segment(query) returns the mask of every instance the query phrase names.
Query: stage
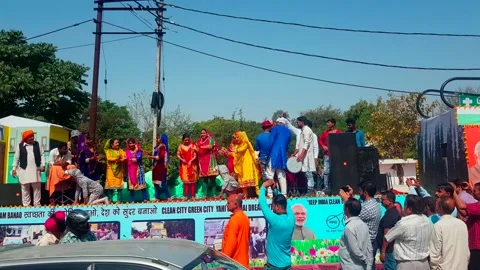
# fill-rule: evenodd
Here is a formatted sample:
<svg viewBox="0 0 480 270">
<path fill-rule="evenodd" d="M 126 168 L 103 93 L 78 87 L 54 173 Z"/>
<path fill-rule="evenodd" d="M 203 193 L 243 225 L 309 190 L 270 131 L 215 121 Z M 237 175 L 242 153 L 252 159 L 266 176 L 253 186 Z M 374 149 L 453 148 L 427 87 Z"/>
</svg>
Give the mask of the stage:
<svg viewBox="0 0 480 270">
<path fill-rule="evenodd" d="M 42 235 L 44 229 L 42 224 L 53 211 L 60 210 L 69 211 L 75 208 L 82 208 L 91 214 L 92 229 L 100 240 L 159 238 L 163 237 L 188 239 L 202 243 L 217 249 L 221 249 L 223 230 L 227 223 L 230 215 L 226 208 L 226 200 L 203 200 L 199 201 L 177 201 L 154 203 L 115 204 L 99 206 L 87 206 L 27 207 L 0 207 L 0 243 L 4 244 L 31 243 L 35 244 Z M 343 204 L 339 196 L 333 197 L 305 197 L 289 199 L 289 206 L 302 205 L 306 210 L 306 221 L 303 228 L 312 230 L 315 239 L 302 240 L 292 239 L 291 253 L 293 266 L 308 266 L 312 269 L 325 269 L 316 265 L 322 265 L 326 267 L 338 265 L 339 259 L 338 255 L 339 243 L 344 227 Z M 243 209 L 250 218 L 250 222 L 252 238 L 251 247 L 251 267 L 263 267 L 265 263 L 265 240 L 268 233 L 265 220 L 259 208 L 258 201 L 254 200 L 244 200 Z M 397 201 L 403 204 L 405 196 L 397 196 Z"/>
</svg>

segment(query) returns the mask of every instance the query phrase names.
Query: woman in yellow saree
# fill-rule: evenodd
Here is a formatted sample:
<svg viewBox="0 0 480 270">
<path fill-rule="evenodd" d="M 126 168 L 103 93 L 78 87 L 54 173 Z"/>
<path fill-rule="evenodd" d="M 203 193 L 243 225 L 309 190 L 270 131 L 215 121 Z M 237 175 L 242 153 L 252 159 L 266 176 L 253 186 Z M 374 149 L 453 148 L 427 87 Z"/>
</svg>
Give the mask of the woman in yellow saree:
<svg viewBox="0 0 480 270">
<path fill-rule="evenodd" d="M 105 144 L 104 149 L 106 156 L 107 164 L 106 177 L 105 190 L 109 192 L 107 194 L 111 202 L 120 202 L 119 190 L 122 190 L 124 186 L 124 180 L 126 168 L 126 155 L 124 151 L 120 148 L 120 141 L 117 139 L 109 139 Z"/>
<path fill-rule="evenodd" d="M 258 164 L 256 161 L 255 156 L 254 148 L 250 142 L 246 133 L 242 131 L 237 131 L 234 135 L 234 148 L 232 153 L 234 160 L 234 169 L 237 179 L 239 186 L 245 197 L 253 197 L 248 195 L 253 194 L 253 187 L 257 196 L 259 193 L 259 182 L 260 176 Z"/>
</svg>

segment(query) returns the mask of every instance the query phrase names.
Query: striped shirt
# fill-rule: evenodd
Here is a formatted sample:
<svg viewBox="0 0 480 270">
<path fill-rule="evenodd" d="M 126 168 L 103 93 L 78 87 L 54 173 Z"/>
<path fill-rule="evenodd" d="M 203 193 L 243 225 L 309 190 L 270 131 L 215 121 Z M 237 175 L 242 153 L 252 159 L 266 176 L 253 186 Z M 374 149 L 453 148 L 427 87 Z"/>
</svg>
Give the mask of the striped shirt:
<svg viewBox="0 0 480 270">
<path fill-rule="evenodd" d="M 433 230 L 433 226 L 429 219 L 424 215 L 419 215 L 413 214 L 402 218 L 402 219 L 397 222 L 395 226 L 385 235 L 385 239 L 390 243 L 394 241 L 394 256 L 397 261 L 416 261 L 426 259 L 429 255 L 429 247 Z"/>
<path fill-rule="evenodd" d="M 382 216 L 381 209 L 379 202 L 374 198 L 371 199 L 366 201 L 365 200 L 362 204 L 362 208 L 359 217 L 364 223 L 366 223 L 369 229 L 369 234 L 371 242 L 372 241 L 376 241 L 377 234 L 380 221 Z"/>
</svg>

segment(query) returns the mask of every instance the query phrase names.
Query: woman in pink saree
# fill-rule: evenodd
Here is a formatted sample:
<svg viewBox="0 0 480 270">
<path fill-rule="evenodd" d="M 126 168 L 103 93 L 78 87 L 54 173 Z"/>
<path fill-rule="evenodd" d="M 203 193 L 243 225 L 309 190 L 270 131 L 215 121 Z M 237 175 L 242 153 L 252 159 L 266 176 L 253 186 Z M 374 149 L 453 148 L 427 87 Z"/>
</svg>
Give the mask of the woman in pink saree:
<svg viewBox="0 0 480 270">
<path fill-rule="evenodd" d="M 143 202 L 147 202 L 148 200 L 146 188 L 145 176 L 142 162 L 143 152 L 138 142 L 134 139 L 127 139 L 126 159 L 127 157 L 127 171 L 128 187 L 130 191 L 130 201 L 133 202 L 135 201 L 135 191 L 141 190 Z"/>
<path fill-rule="evenodd" d="M 216 184 L 215 180 L 218 175 L 217 162 L 218 146 L 212 135 L 205 129 L 201 129 L 200 137 L 196 143 L 197 147 L 199 168 L 199 178 L 203 179 L 202 188 L 205 194 L 214 194 L 212 190 L 214 191 Z"/>
</svg>

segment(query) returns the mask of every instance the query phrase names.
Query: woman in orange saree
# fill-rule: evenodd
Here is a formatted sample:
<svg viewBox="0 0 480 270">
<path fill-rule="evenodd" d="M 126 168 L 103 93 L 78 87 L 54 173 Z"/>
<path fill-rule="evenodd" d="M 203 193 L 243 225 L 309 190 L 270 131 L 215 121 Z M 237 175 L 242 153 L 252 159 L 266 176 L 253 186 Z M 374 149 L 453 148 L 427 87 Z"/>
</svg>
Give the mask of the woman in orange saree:
<svg viewBox="0 0 480 270">
<path fill-rule="evenodd" d="M 249 195 L 253 193 L 253 187 L 257 196 L 259 193 L 259 182 L 260 176 L 258 163 L 256 161 L 254 148 L 250 142 L 246 133 L 242 131 L 237 131 L 234 135 L 234 148 L 233 152 L 234 162 L 234 169 L 240 189 L 246 197 L 254 197 Z"/>
<path fill-rule="evenodd" d="M 211 134 L 206 129 L 202 129 L 198 140 L 196 144 L 198 155 L 199 174 L 199 178 L 202 178 L 202 184 L 203 192 L 207 195 L 208 193 L 215 194 L 210 190 L 215 187 L 215 181 L 218 174 L 217 164 L 218 146 L 216 142 L 213 138 Z"/>
<path fill-rule="evenodd" d="M 180 161 L 179 170 L 179 174 L 180 178 L 183 183 L 184 195 L 185 199 L 188 199 L 190 197 L 195 198 L 196 190 L 196 183 L 198 178 L 197 151 L 195 145 L 191 141 L 190 135 L 184 134 L 182 137 L 182 144 L 179 145 L 177 152 L 177 156 Z"/>
</svg>

